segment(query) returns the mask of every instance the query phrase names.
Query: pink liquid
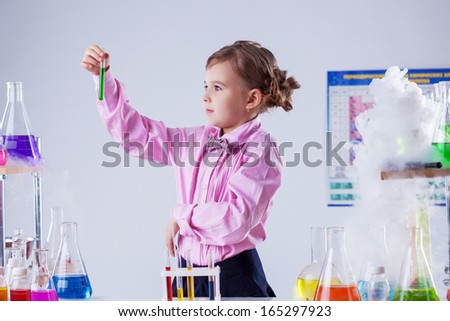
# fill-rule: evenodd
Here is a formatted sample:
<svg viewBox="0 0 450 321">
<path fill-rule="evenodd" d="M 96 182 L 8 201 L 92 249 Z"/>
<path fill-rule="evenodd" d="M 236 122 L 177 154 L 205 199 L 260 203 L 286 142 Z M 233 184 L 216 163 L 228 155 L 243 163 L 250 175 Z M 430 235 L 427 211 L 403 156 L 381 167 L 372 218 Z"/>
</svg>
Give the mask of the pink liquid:
<svg viewBox="0 0 450 321">
<path fill-rule="evenodd" d="M 31 301 L 31 291 L 29 290 L 10 290 L 10 301 Z"/>
<path fill-rule="evenodd" d="M 41 291 L 32 291 L 31 294 L 31 300 L 34 301 L 58 301 L 58 297 L 56 291 L 54 290 L 43 290 Z"/>
</svg>

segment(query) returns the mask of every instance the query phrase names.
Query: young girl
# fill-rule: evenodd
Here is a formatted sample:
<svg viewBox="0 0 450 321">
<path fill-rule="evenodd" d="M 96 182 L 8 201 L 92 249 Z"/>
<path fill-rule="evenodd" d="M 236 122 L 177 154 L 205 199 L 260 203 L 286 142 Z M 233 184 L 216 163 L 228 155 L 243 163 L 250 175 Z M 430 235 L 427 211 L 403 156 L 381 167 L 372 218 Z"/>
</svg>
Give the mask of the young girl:
<svg viewBox="0 0 450 321">
<path fill-rule="evenodd" d="M 178 247 L 183 258 L 189 249 L 194 266 L 208 266 L 208 251 L 213 251 L 216 264 L 221 267 L 220 281 L 221 287 L 220 292 L 223 297 L 275 297 L 274 293 L 267 281 L 255 246 L 266 238 L 265 225 L 274 195 L 281 183 L 282 162 L 276 145 L 272 137 L 262 129 L 259 115 L 274 107 L 281 107 L 286 111 L 292 110 L 291 95 L 300 86 L 293 77 L 286 78 L 287 72 L 279 69 L 275 57 L 269 50 L 254 42 L 248 41 L 238 41 L 233 44 L 222 48 L 209 57 L 206 64 L 204 106 L 209 125 L 191 128 L 168 128 L 162 122 L 153 120 L 141 115 L 131 107 L 124 85 L 112 76 L 109 66 L 109 55 L 96 45 L 89 46 L 80 65 L 92 73 L 97 86 L 100 61 L 106 58 L 108 68 L 105 78 L 105 95 L 103 101 L 97 101 L 99 113 L 113 139 L 120 142 L 127 152 L 160 164 L 171 165 L 176 170 L 177 203 L 166 229 L 166 243 L 170 253 L 174 255 L 173 233 L 178 234 Z M 196 277 L 195 282 L 195 296 L 208 296 L 208 278 Z"/>
</svg>

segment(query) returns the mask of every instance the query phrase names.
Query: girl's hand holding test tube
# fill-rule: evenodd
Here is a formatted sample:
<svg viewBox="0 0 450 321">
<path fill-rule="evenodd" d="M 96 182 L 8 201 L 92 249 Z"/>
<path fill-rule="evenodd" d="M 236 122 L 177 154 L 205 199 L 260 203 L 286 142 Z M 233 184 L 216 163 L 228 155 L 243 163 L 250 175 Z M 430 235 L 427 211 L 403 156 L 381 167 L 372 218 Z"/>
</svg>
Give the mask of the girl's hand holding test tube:
<svg viewBox="0 0 450 321">
<path fill-rule="evenodd" d="M 101 63 L 103 59 L 105 63 L 104 68 L 109 69 L 109 54 L 105 52 L 97 45 L 92 45 L 87 48 L 85 52 L 81 64 L 80 62 L 81 67 L 82 67 L 89 71 L 94 75 L 100 75 Z"/>
</svg>

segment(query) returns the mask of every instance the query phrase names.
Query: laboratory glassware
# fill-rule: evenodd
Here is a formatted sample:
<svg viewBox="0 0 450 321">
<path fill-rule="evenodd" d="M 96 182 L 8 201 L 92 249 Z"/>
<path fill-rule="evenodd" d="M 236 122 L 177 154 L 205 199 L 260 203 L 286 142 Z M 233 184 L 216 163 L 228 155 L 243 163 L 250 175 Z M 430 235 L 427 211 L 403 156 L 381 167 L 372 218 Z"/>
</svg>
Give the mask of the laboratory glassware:
<svg viewBox="0 0 450 321">
<path fill-rule="evenodd" d="M 0 143 L 5 147 L 8 153 L 8 159 L 21 161 L 22 162 L 29 166 L 34 166 L 40 163 L 41 158 L 36 137 L 33 135 L 28 116 L 23 100 L 22 87 L 22 82 L 7 82 L 7 104 L 3 115 L 1 131 L 0 132 L 1 139 Z"/>
<path fill-rule="evenodd" d="M 88 299 L 92 294 L 92 290 L 88 275 L 77 242 L 77 222 L 62 222 L 61 236 L 62 240 L 59 250 L 53 273 L 53 279 L 57 294 L 60 299 Z"/>
<path fill-rule="evenodd" d="M 367 291 L 368 301 L 385 301 L 389 299 L 390 293 L 390 285 L 385 276 L 385 270 L 384 266 L 380 266 L 374 268 L 370 279 L 368 285 Z"/>
<path fill-rule="evenodd" d="M 58 301 L 58 297 L 52 280 L 50 270 L 49 272 L 47 261 L 48 253 L 48 249 L 33 249 L 34 257 L 31 279 L 31 301 Z"/>
<path fill-rule="evenodd" d="M 386 245 L 386 224 L 371 224 L 367 227 L 366 240 L 368 240 L 365 245 L 366 249 L 365 253 L 366 257 L 364 259 L 358 280 L 358 288 L 362 301 L 368 301 L 368 286 L 373 272 L 378 266 L 382 266 L 385 270 L 385 275 L 388 280 L 390 287 L 390 295 L 388 299 L 392 301 L 396 283 L 393 271 L 391 258 Z"/>
<path fill-rule="evenodd" d="M 191 274 L 190 276 L 187 276 L 187 284 L 188 300 L 193 301 L 195 296 L 194 293 L 194 278 Z M 188 271 L 192 271 L 193 270 L 193 266 L 191 258 L 191 251 L 189 248 L 186 253 L 186 267 Z"/>
<path fill-rule="evenodd" d="M 394 301 L 439 301 L 430 269 L 423 247 L 423 243 L 422 228 L 415 226 L 410 228 L 410 237 L 408 249 L 404 257 L 397 287 L 394 294 Z"/>
<path fill-rule="evenodd" d="M 434 150 L 433 160 L 440 161 L 443 165 L 443 167 L 450 167 L 450 97 L 449 93 L 450 89 L 450 81 L 442 81 L 435 85 L 436 93 L 436 100 L 438 104 L 438 114 L 436 118 L 436 123 L 432 143 Z"/>
<path fill-rule="evenodd" d="M 8 301 L 8 286 L 5 277 L 4 273 L 4 269 L 1 265 L 0 267 L 0 301 Z"/>
<path fill-rule="evenodd" d="M 63 209 L 62 207 L 51 207 L 51 220 L 45 246 L 44 248 L 48 249 L 48 255 L 47 257 L 48 267 L 51 272 L 53 271 L 57 257 L 60 245 L 61 245 L 61 224 L 64 218 Z"/>
<path fill-rule="evenodd" d="M 25 267 L 17 267 L 12 270 L 12 277 L 10 287 L 10 301 L 31 301 L 31 296 L 30 283 L 28 277 L 28 269 Z"/>
<path fill-rule="evenodd" d="M 167 300 L 171 301 L 173 300 L 172 281 L 172 277 L 167 275 L 166 280 L 166 281 Z M 166 250 L 165 253 L 165 270 L 167 271 L 171 271 L 171 267 L 170 254 L 168 250 Z"/>
<path fill-rule="evenodd" d="M 327 227 L 327 250 L 321 271 L 314 299 L 316 301 L 361 301 L 357 286 L 349 261 L 345 244 L 345 232 L 343 227 Z M 336 277 L 338 278 L 340 284 L 335 284 Z"/>
<path fill-rule="evenodd" d="M 314 300 L 314 295 L 317 287 L 318 281 L 326 251 L 326 227 L 310 227 L 311 249 L 311 262 L 302 269 L 297 279 L 297 293 L 300 300 L 306 301 L 310 301 Z"/>
</svg>

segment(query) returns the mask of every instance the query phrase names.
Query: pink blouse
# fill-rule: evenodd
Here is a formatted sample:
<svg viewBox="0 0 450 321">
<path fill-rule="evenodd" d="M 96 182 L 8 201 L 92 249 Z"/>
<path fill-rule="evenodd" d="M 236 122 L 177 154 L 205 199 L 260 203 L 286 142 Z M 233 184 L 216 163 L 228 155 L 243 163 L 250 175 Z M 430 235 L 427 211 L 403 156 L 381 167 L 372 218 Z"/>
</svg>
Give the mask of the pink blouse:
<svg viewBox="0 0 450 321">
<path fill-rule="evenodd" d="M 99 113 L 113 139 L 121 144 L 131 155 L 141 157 L 156 163 L 172 166 L 176 173 L 177 203 L 172 214 L 180 227 L 179 248 L 184 258 L 187 249 L 191 249 L 191 257 L 194 264 L 207 266 L 208 250 L 214 251 L 216 261 L 221 261 L 253 248 L 266 237 L 264 226 L 272 203 L 272 199 L 281 183 L 282 162 L 276 145 L 272 137 L 262 129 L 259 116 L 220 137 L 221 129 L 210 125 L 188 128 L 167 128 L 163 122 L 153 120 L 141 115 L 131 107 L 125 86 L 116 79 L 107 70 L 105 78 L 105 99 L 97 102 Z M 98 89 L 98 76 L 94 76 L 94 80 Z M 208 149 L 208 142 L 215 141 Z"/>
</svg>

